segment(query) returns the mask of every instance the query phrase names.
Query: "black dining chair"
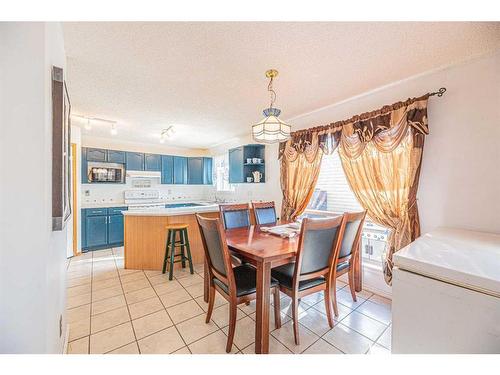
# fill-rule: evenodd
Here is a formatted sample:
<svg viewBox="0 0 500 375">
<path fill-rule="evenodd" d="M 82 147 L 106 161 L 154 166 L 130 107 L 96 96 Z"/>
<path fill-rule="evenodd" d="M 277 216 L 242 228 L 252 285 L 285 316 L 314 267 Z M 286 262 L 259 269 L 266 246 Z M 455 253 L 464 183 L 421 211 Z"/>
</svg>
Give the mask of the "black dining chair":
<svg viewBox="0 0 500 375">
<path fill-rule="evenodd" d="M 220 216 L 223 226 L 225 230 L 246 227 L 250 227 L 250 208 L 248 204 L 225 204 L 219 206 Z"/>
<path fill-rule="evenodd" d="M 359 252 L 361 236 L 366 215 L 366 211 L 360 212 L 344 213 L 345 223 L 345 227 L 341 245 L 338 252 L 335 257 L 335 266 L 332 273 L 333 293 L 333 304 L 335 316 L 338 316 L 338 312 L 336 294 L 336 279 L 346 273 L 348 273 L 348 283 L 353 301 L 357 301 L 355 290 L 355 263 L 358 256 L 360 256 Z"/>
<path fill-rule="evenodd" d="M 277 219 L 274 200 L 267 202 L 252 202 L 253 211 L 254 215 L 255 223 L 257 225 L 263 225 L 276 224 L 278 219 Z"/>
<path fill-rule="evenodd" d="M 216 291 L 220 293 L 229 303 L 229 329 L 226 350 L 229 354 L 231 350 L 235 332 L 237 311 L 237 305 L 249 302 L 256 299 L 256 269 L 246 263 L 233 268 L 231 262 L 231 258 L 227 244 L 225 233 L 219 218 L 207 218 L 196 214 L 196 216 L 203 244 L 208 272 L 209 285 L 208 304 L 208 309 L 205 323 L 209 323 L 213 311 Z M 280 303 L 279 287 L 277 280 L 271 278 L 270 286 L 272 290 L 273 296 L 275 323 L 276 328 L 281 328 Z"/>
<path fill-rule="evenodd" d="M 344 225 L 344 215 L 331 218 L 323 218 L 319 219 L 303 218 L 295 262 L 276 267 L 271 270 L 272 277 L 278 280 L 280 285 L 280 291 L 292 298 L 292 308 L 294 335 L 295 343 L 299 346 L 299 333 L 298 310 L 299 298 L 324 290 L 326 312 L 330 329 L 334 326 L 331 301 L 332 293 L 332 268 L 341 243 Z"/>
</svg>

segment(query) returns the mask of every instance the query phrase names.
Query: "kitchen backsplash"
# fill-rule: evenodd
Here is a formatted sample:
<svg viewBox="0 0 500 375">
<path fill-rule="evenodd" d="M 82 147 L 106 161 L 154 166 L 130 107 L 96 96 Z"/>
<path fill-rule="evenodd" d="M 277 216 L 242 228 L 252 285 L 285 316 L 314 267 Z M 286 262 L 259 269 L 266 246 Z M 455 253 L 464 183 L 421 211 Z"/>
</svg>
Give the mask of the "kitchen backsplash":
<svg viewBox="0 0 500 375">
<path fill-rule="evenodd" d="M 254 200 L 277 200 L 277 197 L 273 197 L 269 196 L 269 189 L 266 189 L 267 182 L 262 184 L 238 184 L 234 185 L 235 190 L 230 192 L 215 191 L 215 186 L 199 185 L 171 185 L 153 184 L 150 189 L 159 190 L 161 199 L 167 201 L 187 201 L 191 200 L 216 201 L 222 201 L 230 203 L 237 202 L 248 202 Z M 124 190 L 135 189 L 130 182 L 124 184 L 82 184 L 81 189 L 82 205 L 91 204 L 102 204 L 107 203 L 114 204 L 124 202 Z"/>
</svg>

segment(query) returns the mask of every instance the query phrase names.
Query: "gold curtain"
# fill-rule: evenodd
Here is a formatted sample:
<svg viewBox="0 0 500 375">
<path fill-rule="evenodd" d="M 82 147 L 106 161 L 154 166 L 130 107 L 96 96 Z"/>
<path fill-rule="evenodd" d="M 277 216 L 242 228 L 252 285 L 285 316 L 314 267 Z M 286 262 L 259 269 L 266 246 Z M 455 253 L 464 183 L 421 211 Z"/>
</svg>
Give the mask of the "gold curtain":
<svg viewBox="0 0 500 375">
<path fill-rule="evenodd" d="M 394 253 L 411 242 L 420 235 L 420 225 L 416 198 L 425 136 L 428 132 L 427 117 L 427 94 L 419 98 L 410 99 L 342 121 L 292 134 L 292 139 L 280 145 L 280 153 L 282 173 L 283 207 L 283 217 L 293 219 L 305 209 L 312 194 L 318 177 L 322 154 L 332 152 L 338 145 L 343 168 L 350 186 L 362 207 L 367 210 L 369 217 L 378 224 L 391 229 L 384 268 L 385 281 L 390 284 L 392 279 L 392 258 Z M 312 151 L 317 149 L 317 155 Z"/>
<path fill-rule="evenodd" d="M 314 191 L 319 174 L 323 151 L 317 147 L 317 142 L 308 145 L 304 151 L 299 153 L 291 147 L 290 141 L 288 141 L 284 151 L 289 156 L 281 158 L 281 187 L 283 194 L 282 211 L 281 216 L 283 220 L 293 220 L 298 216 L 304 212 Z M 317 137 L 312 138 L 317 140 Z"/>
<path fill-rule="evenodd" d="M 376 223 L 391 229 L 384 268 L 384 274 L 387 283 L 391 283 L 392 279 L 393 256 L 394 252 L 409 244 L 420 235 L 420 227 L 416 197 L 422 156 L 424 136 L 419 129 L 427 129 L 426 100 L 413 103 L 410 107 L 397 109 L 391 113 L 389 128 L 377 134 L 368 142 L 363 142 L 354 131 L 353 124 L 346 125 L 343 129 L 339 151 L 344 171 L 351 188 L 360 203 L 368 212 L 368 216 Z"/>
</svg>

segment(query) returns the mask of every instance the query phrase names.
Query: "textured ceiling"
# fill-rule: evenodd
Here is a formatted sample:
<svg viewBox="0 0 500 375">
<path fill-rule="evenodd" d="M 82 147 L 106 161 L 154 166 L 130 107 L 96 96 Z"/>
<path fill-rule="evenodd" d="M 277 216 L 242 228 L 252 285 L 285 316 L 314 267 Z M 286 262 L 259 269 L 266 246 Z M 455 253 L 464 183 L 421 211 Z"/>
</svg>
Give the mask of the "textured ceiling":
<svg viewBox="0 0 500 375">
<path fill-rule="evenodd" d="M 177 132 L 171 143 L 183 147 L 206 148 L 250 131 L 250 125 L 261 119 L 261 110 L 268 106 L 267 83 L 264 73 L 269 67 L 280 71 L 275 86 L 278 96 L 276 107 L 283 109 L 282 118 L 286 119 L 347 98 L 395 81 L 495 49 L 500 48 L 500 23 L 284 23 L 162 22 L 156 23 L 104 22 L 100 23 L 67 23 L 63 25 L 68 67 L 67 78 L 74 113 L 117 120 L 118 138 L 131 141 L 158 143 L 161 130 L 174 124 Z M 94 124 L 88 135 L 110 137 L 109 124 Z"/>
</svg>

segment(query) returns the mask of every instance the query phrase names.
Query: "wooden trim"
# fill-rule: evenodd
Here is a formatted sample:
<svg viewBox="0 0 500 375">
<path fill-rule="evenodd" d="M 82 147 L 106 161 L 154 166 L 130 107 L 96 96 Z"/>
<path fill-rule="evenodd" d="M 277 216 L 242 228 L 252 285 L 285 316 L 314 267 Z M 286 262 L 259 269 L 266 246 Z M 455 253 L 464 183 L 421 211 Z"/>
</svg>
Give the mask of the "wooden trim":
<svg viewBox="0 0 500 375">
<path fill-rule="evenodd" d="M 77 198 L 77 191 L 78 187 L 77 178 L 77 146 L 75 143 L 71 143 L 72 172 L 72 191 L 73 205 L 72 203 L 73 211 L 73 237 L 72 241 L 73 249 L 73 254 L 74 256 L 78 255 L 78 221 Z"/>
</svg>

